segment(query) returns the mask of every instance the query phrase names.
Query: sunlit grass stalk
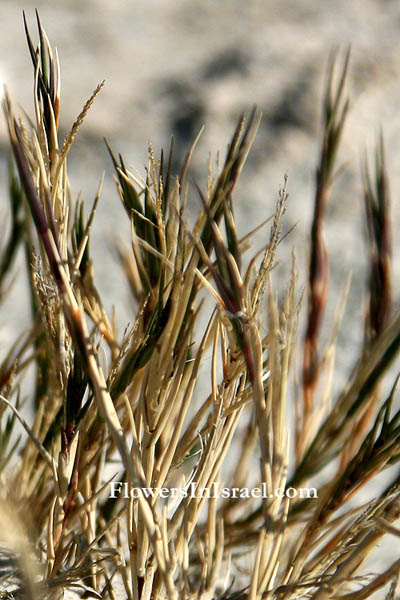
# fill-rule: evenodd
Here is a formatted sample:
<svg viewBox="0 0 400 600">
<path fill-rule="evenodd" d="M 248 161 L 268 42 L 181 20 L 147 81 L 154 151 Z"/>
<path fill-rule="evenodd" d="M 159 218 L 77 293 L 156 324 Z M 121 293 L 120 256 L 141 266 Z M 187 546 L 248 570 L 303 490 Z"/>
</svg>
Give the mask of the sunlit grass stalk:
<svg viewBox="0 0 400 600">
<path fill-rule="evenodd" d="M 314 396 L 319 377 L 320 363 L 318 346 L 320 333 L 327 300 L 329 281 L 329 263 L 328 252 L 325 239 L 324 224 L 327 204 L 332 183 L 334 176 L 337 153 L 350 101 L 343 99 L 344 89 L 350 54 L 348 50 L 337 84 L 334 88 L 333 82 L 335 59 L 331 57 L 328 69 L 328 77 L 323 107 L 323 130 L 319 164 L 317 168 L 315 191 L 314 212 L 311 230 L 311 240 L 308 291 L 308 316 L 304 344 L 303 373 L 303 407 L 298 412 L 299 417 L 296 440 L 296 460 L 300 461 L 308 445 L 315 428 L 314 403 Z"/>
</svg>

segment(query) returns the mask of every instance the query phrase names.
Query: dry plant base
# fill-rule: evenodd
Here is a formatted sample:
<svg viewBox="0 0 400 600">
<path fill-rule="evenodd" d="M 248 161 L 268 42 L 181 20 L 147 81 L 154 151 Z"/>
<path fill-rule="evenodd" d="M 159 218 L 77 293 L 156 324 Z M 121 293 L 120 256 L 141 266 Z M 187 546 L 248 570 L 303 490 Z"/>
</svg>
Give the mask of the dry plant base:
<svg viewBox="0 0 400 600">
<path fill-rule="evenodd" d="M 120 338 L 96 288 L 90 245 L 91 226 L 101 193 L 101 182 L 89 215 L 71 193 L 67 173 L 67 159 L 75 137 L 103 84 L 96 88 L 62 144 L 59 139 L 60 103 L 60 64 L 37 15 L 38 43 L 35 47 L 24 16 L 26 34 L 34 72 L 34 120 L 16 119 L 11 99 L 6 95 L 4 106 L 13 158 L 10 163 L 10 201 L 11 229 L 0 254 L 0 299 L 4 299 L 17 250 L 23 246 L 29 279 L 32 325 L 16 342 L 0 366 L 1 472 L 0 536 L 20 598 L 58 598 L 69 587 L 88 598 L 168 599 L 285 600 L 298 598 L 360 600 L 386 588 L 388 598 L 394 598 L 399 569 L 398 559 L 383 572 L 364 577 L 363 563 L 384 535 L 400 535 L 394 523 L 400 516 L 398 475 L 367 507 L 347 503 L 362 486 L 398 460 L 400 452 L 399 412 L 392 411 L 395 386 L 387 399 L 382 398 L 381 383 L 400 346 L 400 313 L 392 314 L 390 202 L 382 141 L 378 147 L 375 179 L 365 167 L 364 176 L 370 270 L 364 343 L 347 387 L 336 397 L 320 387 L 329 368 L 335 337 L 324 347 L 321 332 L 329 288 L 329 257 L 324 235 L 326 205 L 331 192 L 348 104 L 344 90 L 350 56 L 348 52 L 340 69 L 335 58 L 330 59 L 324 103 L 321 149 L 316 173 L 307 296 L 301 306 L 295 264 L 280 303 L 271 277 L 281 238 L 281 223 L 287 204 L 286 180 L 279 192 L 267 245 L 242 266 L 249 237 L 238 235 L 232 198 L 261 118 L 256 109 L 238 122 L 219 173 L 211 174 L 205 191 L 187 182 L 194 142 L 177 177 L 172 172 L 173 147 L 157 161 L 151 149 L 143 180 L 138 180 L 108 144 L 117 189 L 131 226 L 130 250 L 120 247 L 119 256 L 136 309 L 135 324 Z M 194 227 L 188 227 L 185 212 L 188 194 L 198 195 L 200 211 Z M 194 396 L 207 356 L 211 393 L 200 400 Z M 36 367 L 31 397 L 22 398 L 19 384 L 32 364 Z M 301 499 L 290 492 L 307 486 L 318 490 L 318 498 Z M 296 334 L 301 307 L 308 311 L 304 338 Z M 27 423 L 20 414 L 23 401 L 32 408 L 33 418 Z M 246 497 L 246 490 L 267 489 L 265 497 Z M 328 465 L 330 481 L 319 487 L 321 473 Z M 21 422 L 25 434 L 15 442 L 15 423 Z M 13 597 L 14 590 L 6 582 L 0 597 Z M 296 355 L 303 364 L 300 384 L 296 375 Z M 172 504 L 165 496 L 186 489 Z M 230 491 L 228 498 L 214 493 L 222 487 Z M 239 456 L 232 473 L 232 455 Z"/>
</svg>

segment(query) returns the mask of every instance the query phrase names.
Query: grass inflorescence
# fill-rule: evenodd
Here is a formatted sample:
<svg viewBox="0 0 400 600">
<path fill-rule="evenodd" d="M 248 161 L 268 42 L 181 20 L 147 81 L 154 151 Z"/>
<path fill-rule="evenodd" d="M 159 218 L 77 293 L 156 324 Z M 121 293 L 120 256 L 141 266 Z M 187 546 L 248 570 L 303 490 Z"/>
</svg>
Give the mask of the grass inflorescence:
<svg viewBox="0 0 400 600">
<path fill-rule="evenodd" d="M 396 472 L 388 471 L 386 487 L 365 505 L 348 501 L 369 481 L 394 464 L 400 456 L 400 412 L 395 410 L 396 380 L 387 398 L 382 385 L 400 345 L 400 313 L 393 307 L 390 201 L 382 138 L 378 144 L 374 176 L 365 165 L 363 175 L 369 269 L 363 342 L 345 386 L 335 395 L 325 388 L 331 364 L 321 335 L 329 289 L 329 256 L 324 234 L 327 205 L 337 170 L 337 158 L 349 104 L 345 91 L 350 54 L 346 53 L 341 67 L 335 57 L 330 58 L 323 108 L 321 146 L 316 173 L 309 267 L 303 299 L 294 257 L 289 282 L 276 290 L 272 275 L 278 254 L 287 199 L 287 180 L 279 191 L 264 249 L 243 260 L 251 235 L 238 232 L 234 208 L 235 189 L 262 117 L 256 109 L 239 119 L 218 174 L 210 174 L 205 190 L 187 180 L 197 136 L 177 176 L 173 172 L 173 146 L 157 160 L 151 146 L 143 180 L 133 175 L 122 156 L 106 142 L 118 193 L 131 227 L 130 244 L 117 250 L 136 311 L 135 323 L 120 337 L 96 287 L 91 228 L 101 194 L 102 178 L 90 210 L 70 190 L 66 165 L 75 137 L 103 84 L 94 90 L 64 141 L 60 140 L 60 64 L 37 15 L 38 42 L 35 46 L 24 15 L 25 30 L 34 72 L 34 120 L 18 119 L 9 95 L 3 100 L 11 151 L 9 188 L 11 228 L 0 253 L 0 301 L 5 300 L 17 250 L 24 249 L 30 293 L 31 326 L 18 338 L 0 365 L 0 470 L 3 482 L 0 501 L 0 539 L 6 568 L 0 597 L 57 598 L 68 588 L 92 598 L 242 600 L 315 598 L 363 599 L 382 589 L 394 599 L 400 563 L 397 559 L 382 572 L 366 575 L 362 565 L 384 535 L 400 535 L 394 523 L 400 517 L 399 482 Z M 192 227 L 187 216 L 187 198 L 193 194 L 198 199 L 199 215 Z M 317 497 L 306 499 L 281 492 L 308 487 L 317 489 Z M 21 380 L 31 376 L 30 395 L 22 396 Z M 304 335 L 297 330 L 301 311 L 306 311 Z M 241 491 L 228 497 L 213 493 L 222 488 Z M 246 492 L 263 488 L 271 493 L 247 497 Z M 168 500 L 173 490 L 192 492 Z M 22 404 L 30 406 L 30 418 L 22 416 Z M 199 382 L 208 372 L 209 392 Z M 24 432 L 17 438 L 14 433 L 18 421 Z"/>
</svg>

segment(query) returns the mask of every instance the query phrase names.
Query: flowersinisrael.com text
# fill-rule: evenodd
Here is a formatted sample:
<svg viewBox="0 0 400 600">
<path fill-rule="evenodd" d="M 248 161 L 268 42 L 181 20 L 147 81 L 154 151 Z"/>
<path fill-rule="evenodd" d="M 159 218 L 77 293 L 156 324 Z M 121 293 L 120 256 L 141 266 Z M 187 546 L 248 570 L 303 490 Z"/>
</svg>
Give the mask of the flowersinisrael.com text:
<svg viewBox="0 0 400 600">
<path fill-rule="evenodd" d="M 235 487 L 231 488 L 223 487 L 217 482 L 212 483 L 210 487 L 198 487 L 196 482 L 192 482 L 187 486 L 182 488 L 172 487 L 155 488 L 137 487 L 132 487 L 126 482 L 117 481 L 110 484 L 110 498 L 116 498 L 121 495 L 124 498 L 139 498 L 140 494 L 147 498 L 180 499 L 188 497 L 197 498 L 265 498 L 283 497 L 307 499 L 318 498 L 317 488 L 278 488 L 274 490 L 269 490 L 265 481 L 258 487 L 251 488 L 243 487 L 244 488 Z"/>
</svg>

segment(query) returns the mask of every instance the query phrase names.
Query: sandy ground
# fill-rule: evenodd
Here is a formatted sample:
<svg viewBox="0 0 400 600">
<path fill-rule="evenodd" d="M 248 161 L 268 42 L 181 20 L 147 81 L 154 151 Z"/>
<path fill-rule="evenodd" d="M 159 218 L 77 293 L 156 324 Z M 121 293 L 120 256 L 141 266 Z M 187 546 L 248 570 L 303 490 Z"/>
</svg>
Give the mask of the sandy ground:
<svg viewBox="0 0 400 600">
<path fill-rule="evenodd" d="M 112 234 L 128 230 L 126 220 L 113 187 L 111 164 L 102 140 L 105 135 L 116 150 L 123 153 L 128 163 L 143 172 L 148 143 L 152 139 L 156 151 L 169 144 L 170 134 L 174 135 L 179 156 L 204 122 L 206 128 L 193 164 L 193 174 L 201 180 L 210 152 L 224 151 L 238 115 L 256 104 L 265 115 L 236 196 L 237 215 L 244 233 L 272 213 L 284 173 L 288 173 L 289 204 L 284 229 L 296 228 L 283 244 L 278 276 L 288 275 L 290 250 L 296 246 L 300 268 L 306 262 L 305 245 L 311 214 L 314 171 L 317 157 L 321 97 L 328 54 L 335 47 L 343 52 L 351 45 L 351 67 L 348 87 L 352 103 L 338 162 L 346 167 L 337 184 L 329 208 L 328 238 L 332 287 L 328 315 L 333 312 L 337 297 L 349 271 L 353 273 L 352 285 L 339 346 L 337 384 L 344 379 L 350 359 L 361 337 L 359 328 L 366 261 L 362 237 L 363 228 L 359 163 L 366 149 L 371 156 L 380 126 L 384 132 L 394 201 L 400 189 L 399 104 L 400 55 L 397 51 L 400 28 L 400 2 L 375 0 L 288 1 L 190 0 L 97 0 L 53 2 L 2 0 L 0 7 L 0 79 L 6 83 L 14 100 L 31 112 L 32 71 L 22 28 L 22 9 L 26 10 L 33 34 L 35 6 L 53 44 L 58 47 L 63 77 L 61 123 L 65 133 L 96 85 L 105 78 L 106 83 L 78 137 L 70 163 L 70 178 L 74 195 L 81 190 L 88 203 L 92 201 L 102 169 L 106 171 L 105 187 L 94 231 L 95 273 L 109 309 L 115 303 L 121 329 L 134 316 L 120 272 L 113 265 Z M 21 268 L 20 278 L 0 312 L 0 357 L 29 319 Z M 4 122 L 0 123 L 0 223 L 6 222 L 6 140 Z M 395 297 L 398 298 L 399 252 L 395 237 Z M 394 232 L 398 230 L 399 212 L 394 205 Z M 256 245 L 265 243 L 266 233 L 258 235 Z M 197 205 L 193 194 L 193 211 Z"/>
</svg>

